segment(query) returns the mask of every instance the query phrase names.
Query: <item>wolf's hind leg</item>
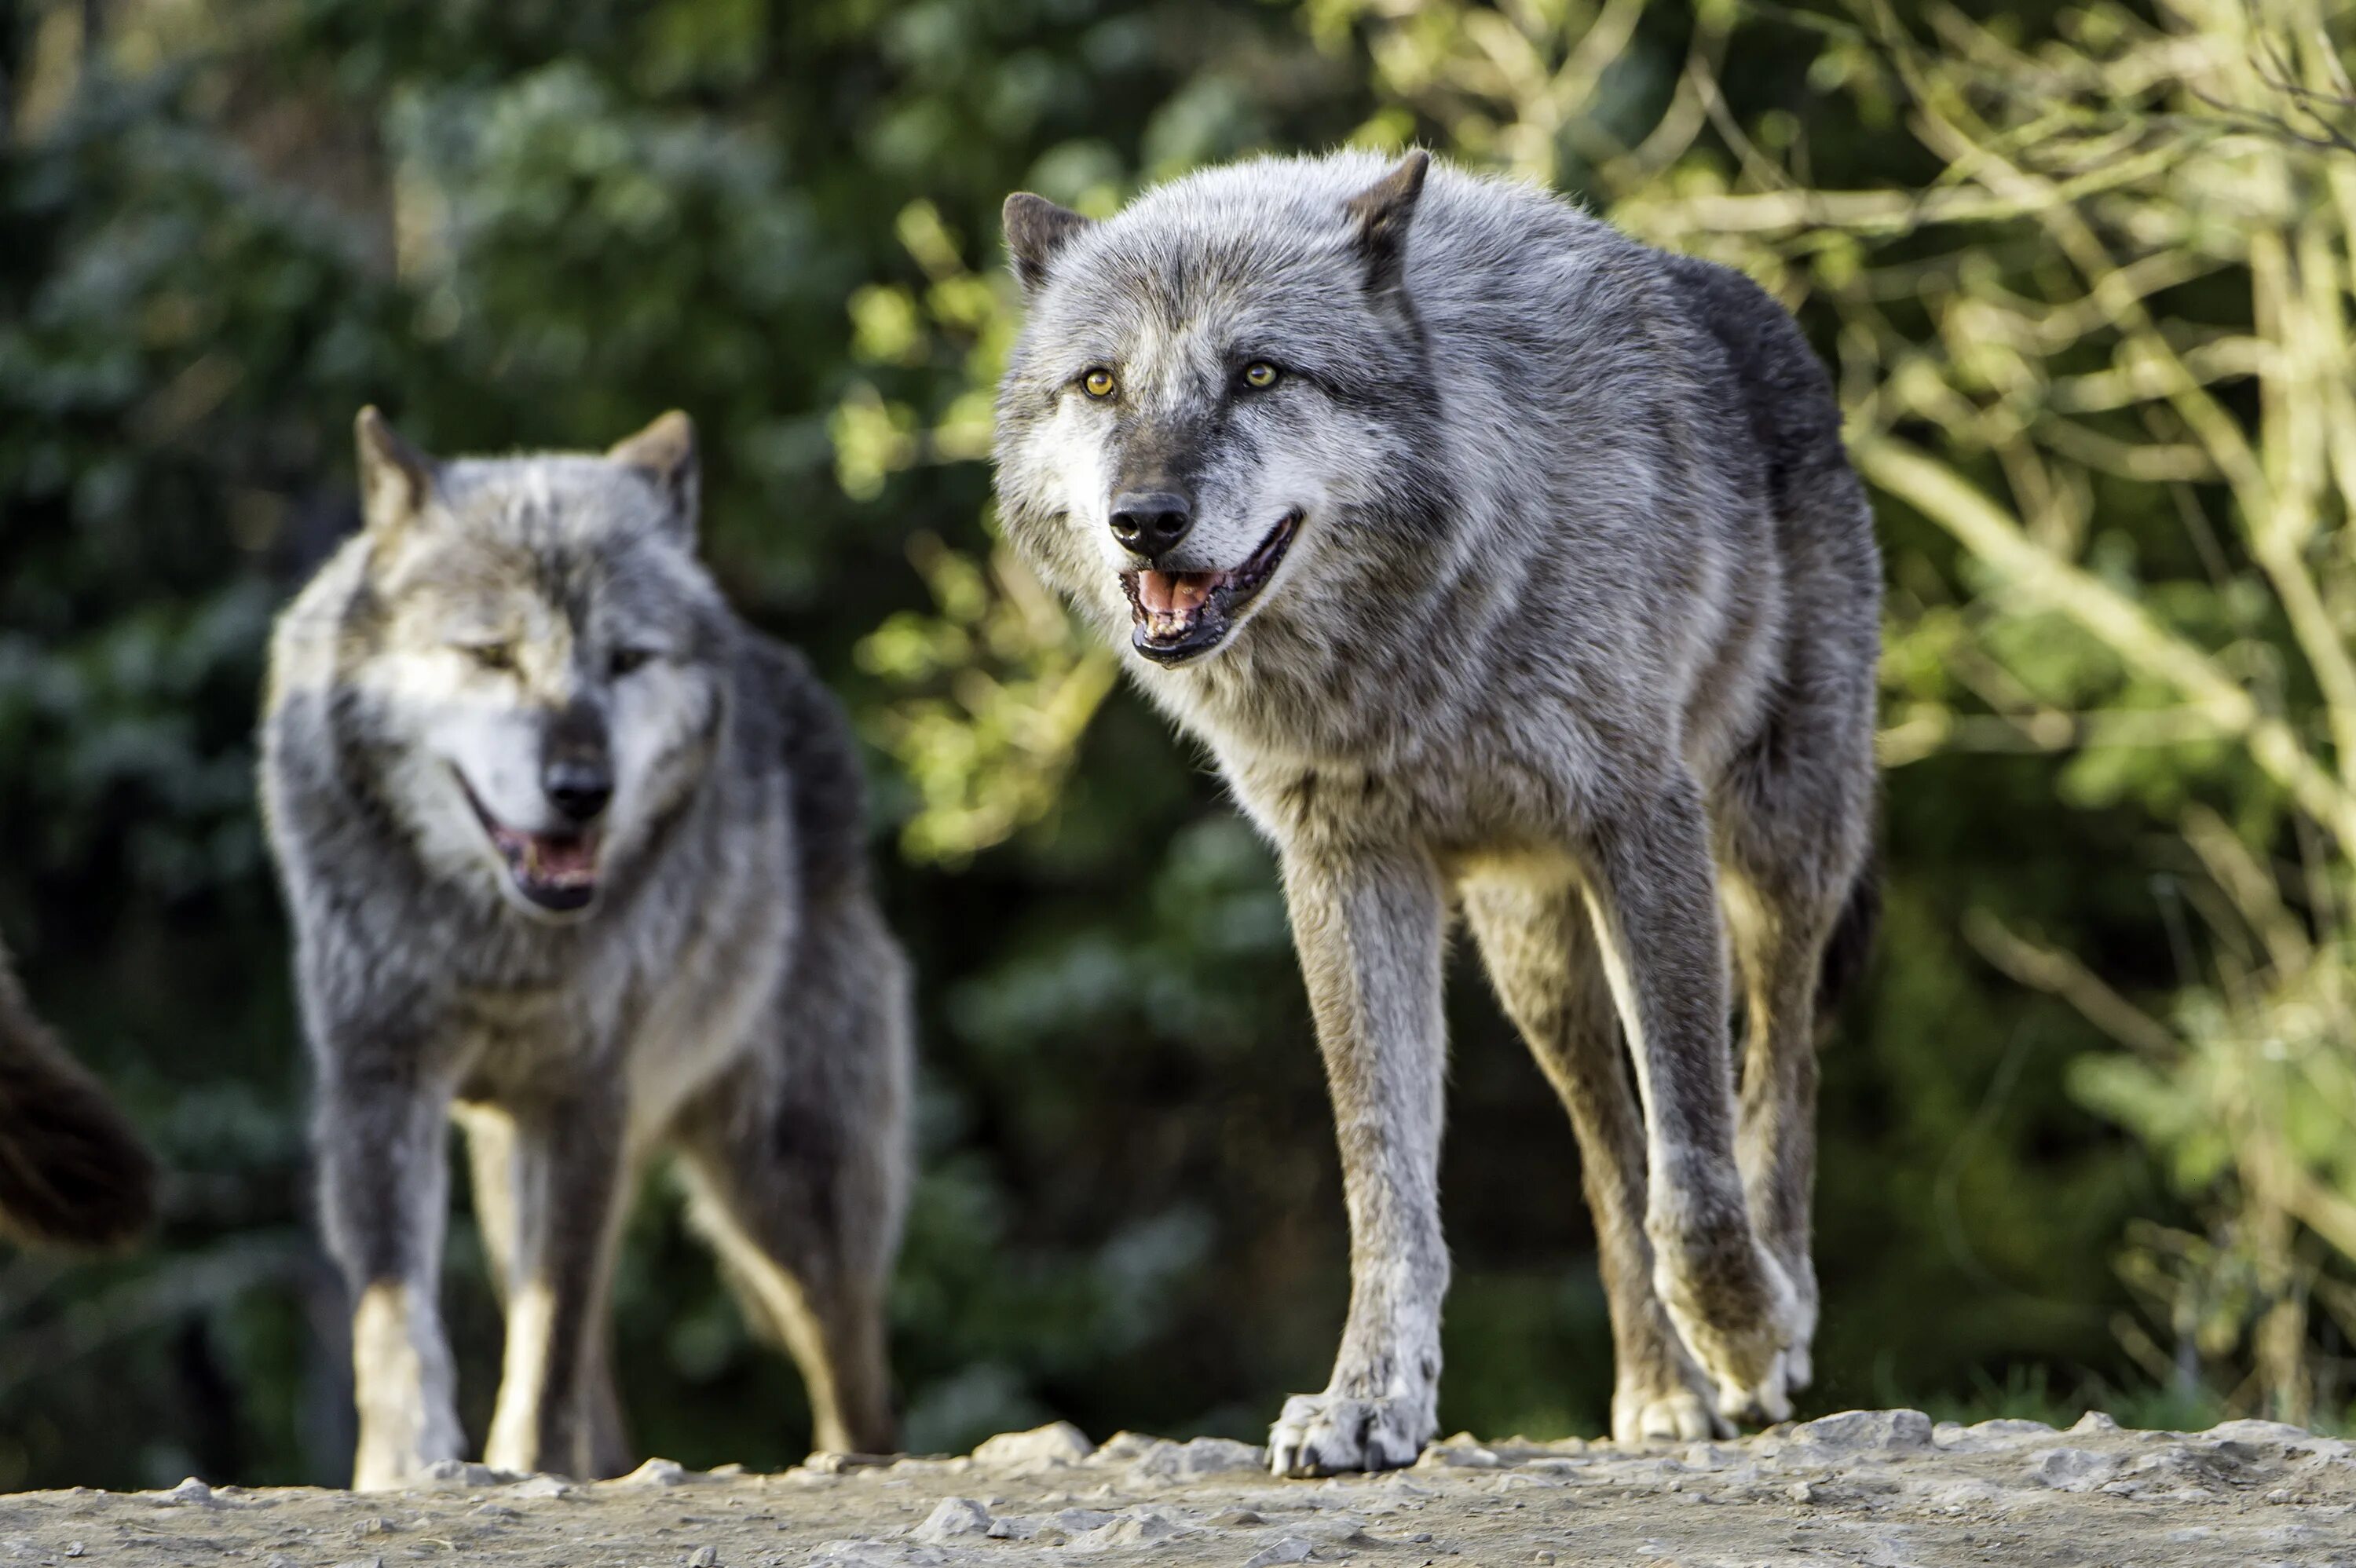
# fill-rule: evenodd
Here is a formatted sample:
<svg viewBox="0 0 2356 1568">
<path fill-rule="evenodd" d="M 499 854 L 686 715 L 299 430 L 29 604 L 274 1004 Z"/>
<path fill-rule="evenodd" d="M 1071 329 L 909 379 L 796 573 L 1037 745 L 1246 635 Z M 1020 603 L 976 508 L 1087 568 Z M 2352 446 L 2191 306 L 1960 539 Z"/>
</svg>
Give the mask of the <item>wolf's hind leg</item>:
<svg viewBox="0 0 2356 1568">
<path fill-rule="evenodd" d="M 907 1182 L 906 1098 L 911 1051 L 904 961 L 862 894 L 812 912 L 787 1005 L 770 1025 L 780 1036 L 703 1091 L 682 1113 L 673 1129 L 699 1226 L 711 1237 L 731 1284 L 756 1329 L 785 1344 L 804 1378 L 813 1417 L 813 1448 L 823 1451 L 884 1453 L 895 1446 L 884 1315 Z"/>
<path fill-rule="evenodd" d="M 1721 793 L 1719 809 L 1725 907 L 1743 990 L 1746 1036 L 1741 1061 L 1737 1152 L 1753 1221 L 1794 1288 L 1799 1311 L 1786 1351 L 1787 1381 L 1795 1390 L 1812 1381 L 1812 1339 L 1820 1307 L 1811 1253 L 1811 1210 L 1815 1178 L 1820 1001 L 1828 944 L 1869 943 L 1875 892 L 1858 864 L 1865 858 L 1867 791 L 1810 787 L 1815 781 L 1773 776 L 1765 769 L 1737 769 Z"/>
<path fill-rule="evenodd" d="M 447 1199 L 445 1097 L 435 1086 L 419 1082 L 412 1064 L 356 1065 L 331 1051 L 324 1054 L 315 1129 L 321 1217 L 329 1251 L 341 1268 L 352 1304 L 352 1359 L 359 1430 L 352 1486 L 360 1491 L 397 1487 L 437 1460 L 460 1457 L 464 1439 L 455 1411 L 455 1371 L 437 1302 Z"/>
<path fill-rule="evenodd" d="M 1711 858 L 1710 830 L 1697 790 L 1680 768 L 1651 795 L 1630 798 L 1591 830 L 1584 890 L 1622 1021 L 1630 1040 L 1647 1130 L 1646 1232 L 1654 1248 L 1654 1286 L 1681 1339 L 1718 1387 L 1719 1413 L 1736 1420 L 1780 1421 L 1789 1414 L 1785 1350 L 1797 1322 L 1799 1304 L 1780 1265 L 1755 1232 L 1736 1157 L 1733 1066 L 1729 1037 L 1725 943 Z"/>
<path fill-rule="evenodd" d="M 501 1381 L 484 1458 L 495 1467 L 518 1472 L 552 1471 L 586 1478 L 610 1473 L 620 1435 L 604 1357 L 609 1283 L 626 1183 L 623 1111 L 617 1084 L 611 1091 L 512 1109 L 499 1130 L 486 1113 L 473 1113 L 468 1123 L 479 1214 L 495 1256 L 501 1253 L 506 1327 Z"/>
<path fill-rule="evenodd" d="M 1652 1248 L 1644 1230 L 1647 1179 L 1644 1124 L 1592 926 L 1573 877 L 1534 870 L 1528 877 L 1482 878 L 1464 886 L 1463 905 L 1494 987 L 1569 1115 L 1578 1139 L 1586 1194 L 1596 1232 L 1599 1268 L 1608 1298 L 1615 1354 L 1612 1426 L 1615 1442 L 1707 1438 L 1731 1431 L 1715 1411 L 1712 1392 L 1676 1334 L 1654 1289 Z"/>
<path fill-rule="evenodd" d="M 1351 1296 L 1344 1337 L 1326 1391 L 1289 1399 L 1269 1435 L 1269 1465 L 1279 1474 L 1302 1476 L 1395 1467 L 1412 1463 L 1436 1431 L 1440 1312 L 1450 1273 L 1440 1222 L 1437 1171 L 1443 1115 L 1445 1044 L 1441 1003 L 1442 899 L 1436 869 L 1420 850 L 1375 848 L 1346 853 L 1287 851 L 1283 863 L 1289 909 L 1334 1106 L 1351 1241 Z"/>
<path fill-rule="evenodd" d="M 472 1204 L 483 1239 L 490 1277 L 504 1314 L 515 1298 L 518 1228 L 524 1222 L 518 1205 L 525 1199 L 516 1123 L 507 1112 L 487 1104 L 460 1104 L 455 1116 L 466 1132 L 471 1178 Z M 613 1370 L 610 1314 L 600 1314 L 582 1378 L 588 1434 L 587 1477 L 603 1478 L 626 1474 L 633 1463 Z"/>
</svg>

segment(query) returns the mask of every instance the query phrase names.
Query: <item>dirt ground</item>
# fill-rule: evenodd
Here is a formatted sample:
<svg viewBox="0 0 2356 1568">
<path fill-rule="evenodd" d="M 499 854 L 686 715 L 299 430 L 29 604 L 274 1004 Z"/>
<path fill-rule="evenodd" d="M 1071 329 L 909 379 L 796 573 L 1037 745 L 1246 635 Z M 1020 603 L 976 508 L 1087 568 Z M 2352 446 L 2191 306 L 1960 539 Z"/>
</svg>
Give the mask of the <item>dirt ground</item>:
<svg viewBox="0 0 2356 1568">
<path fill-rule="evenodd" d="M 969 1456 L 873 1462 L 824 1455 L 783 1474 L 693 1473 L 657 1459 L 626 1479 L 584 1485 L 456 1465 L 412 1491 L 363 1496 L 305 1488 L 246 1490 L 190 1481 L 166 1493 L 43 1492 L 0 1498 L 0 1565 L 260 1563 L 264 1568 L 389 1568 L 412 1563 L 703 1568 L 940 1568 L 1084 1561 L 1095 1568 L 1197 1565 L 1642 1564 L 1651 1568 L 1814 1564 L 1918 1565 L 2356 1565 L 2356 1445 L 2267 1423 L 2238 1422 L 2193 1435 L 2123 1430 L 2097 1415 L 2065 1432 L 2025 1421 L 1935 1426 L 1916 1411 L 1852 1412 L 1737 1442 L 1620 1449 L 1608 1444 L 1448 1441 L 1406 1472 L 1283 1482 L 1262 1474 L 1260 1449 L 1213 1438 L 1180 1444 L 1124 1435 L 1096 1449 L 1068 1425 L 993 1438 Z"/>
</svg>

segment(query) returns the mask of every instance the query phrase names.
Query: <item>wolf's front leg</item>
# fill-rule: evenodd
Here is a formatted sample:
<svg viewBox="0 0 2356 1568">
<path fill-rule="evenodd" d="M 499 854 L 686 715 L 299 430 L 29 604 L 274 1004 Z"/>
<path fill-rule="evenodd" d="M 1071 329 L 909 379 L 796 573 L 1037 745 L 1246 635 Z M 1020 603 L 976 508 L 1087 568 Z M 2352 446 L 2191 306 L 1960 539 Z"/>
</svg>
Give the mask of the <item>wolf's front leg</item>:
<svg viewBox="0 0 2356 1568">
<path fill-rule="evenodd" d="M 484 1458 L 496 1468 L 522 1473 L 547 1471 L 594 1478 L 601 1468 L 599 1450 L 617 1447 L 618 1435 L 601 1443 L 600 1419 L 618 1419 L 602 1402 L 609 1375 L 602 1363 L 604 1316 L 625 1186 L 625 1107 L 617 1082 L 610 1093 L 594 1093 L 513 1111 L 503 1207 L 509 1242 L 505 1280 L 506 1333 L 501 1381 Z M 488 1161 L 477 1161 L 477 1180 L 487 1184 L 502 1174 Z"/>
<path fill-rule="evenodd" d="M 1735 1157 L 1733 1065 L 1728 1034 L 1727 978 L 1707 819 L 1697 790 L 1682 775 L 1656 795 L 1632 803 L 1592 832 L 1588 894 L 1611 985 L 1631 1049 L 1644 1105 L 1649 1179 L 1645 1228 L 1653 1245 L 1655 1290 L 1686 1345 L 1717 1385 L 1720 1413 L 1736 1420 L 1782 1420 L 1790 1414 L 1784 1351 L 1797 1331 L 1799 1308 L 1793 1289 L 1754 1231 Z"/>
<path fill-rule="evenodd" d="M 1325 1392 L 1289 1399 L 1270 1435 L 1270 1465 L 1278 1474 L 1301 1476 L 1411 1464 L 1436 1429 L 1440 1313 L 1449 1275 L 1438 1207 L 1437 1171 L 1443 1112 L 1445 1048 L 1441 1000 L 1442 895 L 1433 866 L 1420 850 L 1390 848 L 1337 853 L 1292 848 L 1284 864 L 1289 907 L 1335 1111 L 1351 1239 L 1351 1304 L 1342 1344 Z"/>
<path fill-rule="evenodd" d="M 455 1412 L 453 1362 L 438 1312 L 438 1277 L 447 1200 L 445 1095 L 399 1063 L 359 1064 L 329 1055 L 322 1070 L 316 1129 L 321 1216 L 330 1251 L 341 1267 L 353 1305 L 352 1360 L 359 1426 L 353 1487 L 362 1490 L 389 1488 L 411 1479 L 434 1461 L 460 1457 L 464 1439 Z"/>
</svg>

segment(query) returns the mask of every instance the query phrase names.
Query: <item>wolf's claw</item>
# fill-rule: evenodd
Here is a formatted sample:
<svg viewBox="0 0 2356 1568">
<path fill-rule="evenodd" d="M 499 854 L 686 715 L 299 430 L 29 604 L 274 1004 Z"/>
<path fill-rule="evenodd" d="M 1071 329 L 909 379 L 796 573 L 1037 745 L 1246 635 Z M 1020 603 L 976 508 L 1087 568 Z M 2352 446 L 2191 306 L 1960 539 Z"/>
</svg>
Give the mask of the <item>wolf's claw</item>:
<svg viewBox="0 0 2356 1568">
<path fill-rule="evenodd" d="M 1659 1442 L 1699 1441 L 1732 1435 L 1730 1424 L 1718 1415 L 1701 1394 L 1688 1389 L 1646 1396 L 1633 1393 L 1616 1395 L 1613 1402 L 1612 1441 L 1623 1445 Z"/>
<path fill-rule="evenodd" d="M 1371 1471 L 1401 1467 L 1415 1462 L 1434 1424 L 1427 1406 L 1391 1397 L 1356 1398 L 1329 1393 L 1290 1397 L 1270 1433 L 1269 1450 L 1271 1472 L 1282 1477 L 1310 1477 L 1348 1471 Z"/>
</svg>

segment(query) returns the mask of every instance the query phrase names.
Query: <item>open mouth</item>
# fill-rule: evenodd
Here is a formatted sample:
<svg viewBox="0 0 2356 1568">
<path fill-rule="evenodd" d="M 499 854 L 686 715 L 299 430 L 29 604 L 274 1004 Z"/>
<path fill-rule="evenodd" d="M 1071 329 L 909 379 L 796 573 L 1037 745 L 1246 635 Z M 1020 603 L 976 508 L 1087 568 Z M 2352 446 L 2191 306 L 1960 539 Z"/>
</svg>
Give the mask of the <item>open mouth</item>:
<svg viewBox="0 0 2356 1568">
<path fill-rule="evenodd" d="M 1303 518 L 1301 509 L 1289 510 L 1245 563 L 1227 571 L 1175 572 L 1145 570 L 1120 574 L 1132 612 L 1132 646 L 1144 656 L 1164 665 L 1177 665 L 1216 647 L 1232 627 L 1236 613 L 1268 582 L 1282 560 Z"/>
<path fill-rule="evenodd" d="M 586 908 L 597 895 L 602 842 L 597 831 L 528 832 L 503 825 L 486 809 L 462 774 L 458 779 L 469 803 L 505 864 L 515 889 L 531 904 L 553 913 L 575 913 Z"/>
</svg>

